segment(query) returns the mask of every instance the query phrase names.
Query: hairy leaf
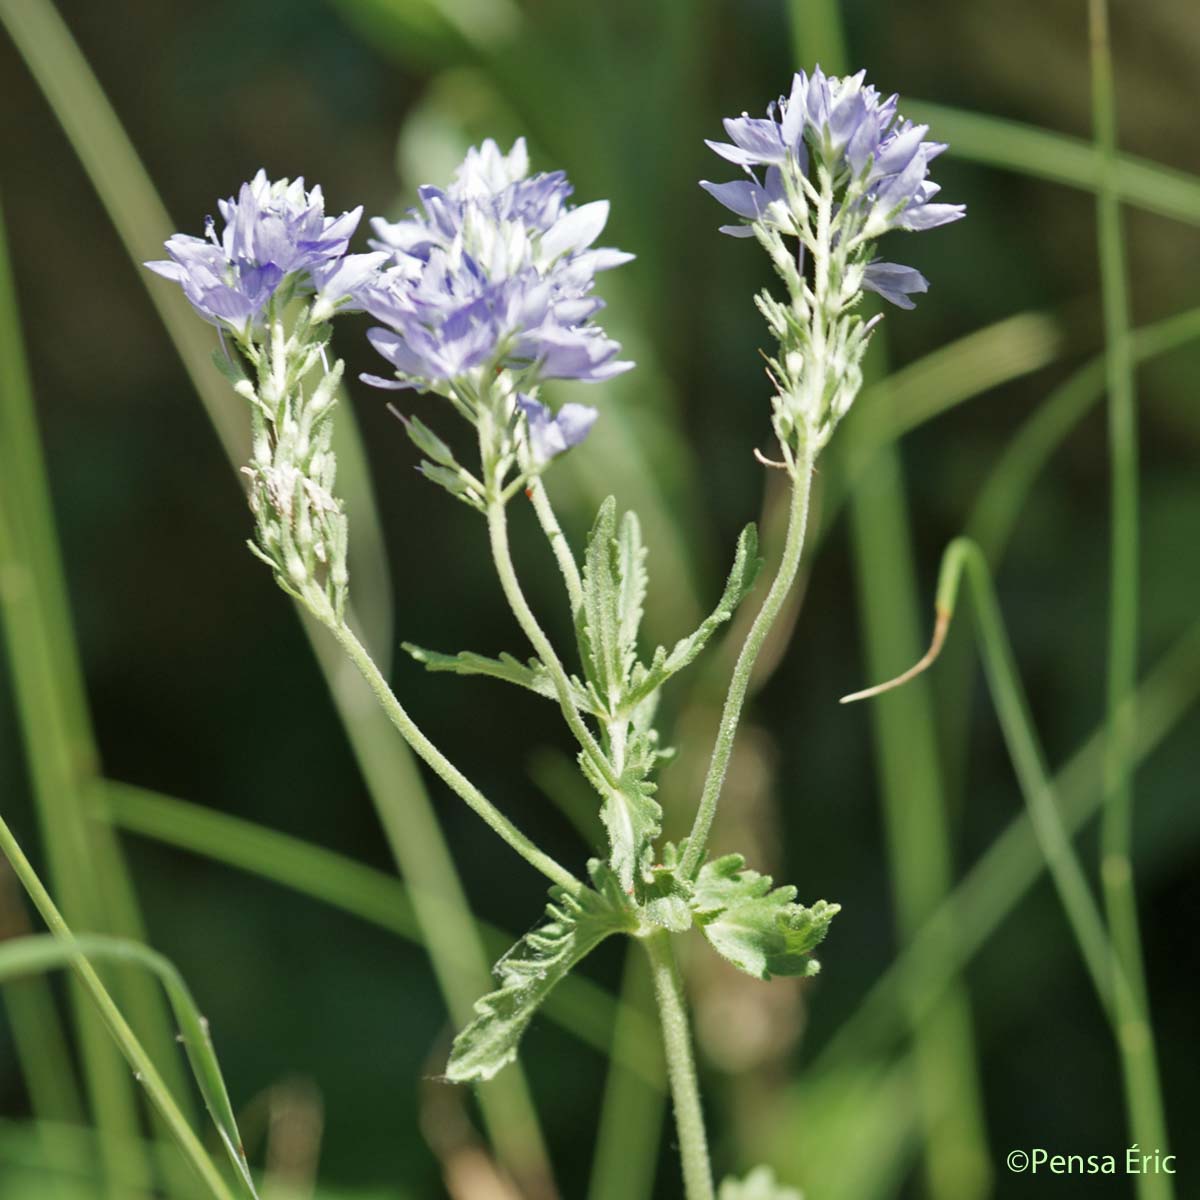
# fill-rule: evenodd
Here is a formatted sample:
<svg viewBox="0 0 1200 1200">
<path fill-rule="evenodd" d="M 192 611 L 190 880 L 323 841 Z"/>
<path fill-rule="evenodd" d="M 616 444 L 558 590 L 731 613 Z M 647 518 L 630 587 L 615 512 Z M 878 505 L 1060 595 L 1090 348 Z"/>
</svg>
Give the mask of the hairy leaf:
<svg viewBox="0 0 1200 1200">
<path fill-rule="evenodd" d="M 602 503 L 588 538 L 583 567 L 583 603 L 580 614 L 579 637 L 586 678 L 595 690 L 601 705 L 610 712 L 619 703 L 625 682 L 622 639 L 621 598 L 621 561 L 616 538 L 616 504 L 612 496 Z"/>
<path fill-rule="evenodd" d="M 650 868 L 647 878 L 643 880 L 639 895 L 642 909 L 647 919 L 673 932 L 685 932 L 693 923 L 691 904 L 694 887 L 691 881 L 678 873 L 679 851 L 673 843 L 667 841 L 660 852 L 660 861 Z"/>
<path fill-rule="evenodd" d="M 551 889 L 545 920 L 522 938 L 496 965 L 495 971 L 500 987 L 475 1003 L 476 1017 L 456 1036 L 445 1073 L 452 1082 L 488 1081 L 516 1058 L 520 1039 L 537 1009 L 553 987 L 600 942 L 613 933 L 632 930 L 635 922 L 609 870 L 594 859 L 588 866 L 596 889 L 586 889 L 577 899 L 556 888 Z"/>
<path fill-rule="evenodd" d="M 623 769 L 616 788 L 611 787 L 598 772 L 586 754 L 578 756 L 584 774 L 603 798 L 601 816 L 608 834 L 611 849 L 610 864 L 626 894 L 633 894 L 636 878 L 643 874 L 655 839 L 661 831 L 661 808 L 654 798 L 656 786 L 649 776 L 663 756 L 658 747 L 655 733 L 634 731 L 630 732 Z"/>
<path fill-rule="evenodd" d="M 502 653 L 499 658 L 492 658 L 469 651 L 447 654 L 429 650 L 407 642 L 402 644 L 403 649 L 432 672 L 449 672 L 464 676 L 487 676 L 515 684 L 551 700 L 557 700 L 557 693 L 550 675 L 538 659 L 532 657 L 526 665 L 508 653 Z M 573 692 L 576 703 L 585 711 L 592 712 L 593 706 L 591 698 L 578 682 L 573 682 Z"/>
<path fill-rule="evenodd" d="M 802 1200 L 802 1194 L 795 1189 L 780 1185 L 776 1180 L 773 1170 L 765 1166 L 760 1166 L 752 1170 L 742 1181 L 732 1177 L 727 1178 L 722 1182 L 718 1191 L 717 1200 Z"/>
<path fill-rule="evenodd" d="M 814 975 L 820 967 L 810 954 L 824 937 L 840 906 L 819 900 L 810 909 L 795 903 L 796 889 L 790 885 L 772 889 L 772 878 L 745 868 L 743 856 L 734 854 L 707 862 L 697 879 L 691 907 L 707 939 L 721 955 L 744 972 L 757 977 Z"/>
<path fill-rule="evenodd" d="M 619 622 L 618 634 L 623 682 L 627 681 L 636 661 L 638 634 L 642 618 L 647 587 L 645 563 L 647 551 L 642 539 L 640 524 L 636 514 L 629 510 L 622 518 L 617 541 L 618 608 Z"/>
<path fill-rule="evenodd" d="M 658 689 L 670 677 L 691 663 L 699 655 L 718 628 L 730 619 L 741 602 L 753 587 L 762 565 L 758 552 L 757 530 L 752 522 L 739 535 L 734 561 L 723 593 L 716 607 L 694 633 L 678 642 L 669 652 L 661 646 L 656 650 L 649 667 L 639 666 L 635 668 L 627 703 L 637 704 Z"/>
</svg>

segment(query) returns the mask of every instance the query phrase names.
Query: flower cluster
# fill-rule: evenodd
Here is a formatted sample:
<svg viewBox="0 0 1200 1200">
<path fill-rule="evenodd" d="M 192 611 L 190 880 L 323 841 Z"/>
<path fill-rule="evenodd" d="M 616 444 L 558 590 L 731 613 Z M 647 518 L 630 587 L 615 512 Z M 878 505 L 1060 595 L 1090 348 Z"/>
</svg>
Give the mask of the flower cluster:
<svg viewBox="0 0 1200 1200">
<path fill-rule="evenodd" d="M 928 178 L 929 164 L 947 146 L 924 139 L 929 128 L 900 118 L 895 94 L 884 99 L 861 73 L 846 77 L 825 76 L 818 66 L 811 75 L 798 71 L 789 94 L 768 107 L 766 118 L 744 116 L 723 122 L 731 143 L 708 142 L 721 157 L 743 168 L 746 179 L 701 185 L 742 221 L 721 229 L 734 237 L 758 237 L 787 285 L 792 303 L 782 306 L 765 292 L 758 301 L 782 348 L 771 366 L 780 393 L 776 423 L 785 444 L 800 425 L 822 445 L 852 401 L 861 383 L 861 361 L 872 326 L 853 313 L 864 289 L 874 291 L 901 308 L 913 308 L 910 296 L 927 290 L 927 280 L 913 268 L 872 258 L 874 241 L 892 230 L 923 231 L 963 217 L 964 206 L 934 202 L 940 188 Z M 799 253 L 787 245 L 789 238 L 799 239 Z M 812 257 L 811 273 L 805 270 L 806 255 Z"/>
<path fill-rule="evenodd" d="M 325 217 L 323 195 L 319 185 L 306 192 L 303 179 L 270 181 L 261 169 L 250 182 L 242 184 L 237 197 L 217 202 L 225 226 L 219 238 L 212 217 L 206 220 L 206 238 L 177 234 L 164 243 L 170 259 L 146 263 L 152 271 L 179 284 L 200 317 L 244 341 L 261 325 L 270 301 L 315 293 L 318 299 L 316 318 L 328 318 L 387 256 L 380 254 L 347 255 L 348 243 L 361 218 L 361 206 L 336 218 Z"/>
<path fill-rule="evenodd" d="M 528 176 L 529 160 L 523 138 L 505 156 L 491 139 L 470 151 L 449 188 L 422 187 L 419 192 L 421 207 L 399 222 L 373 221 L 376 249 L 391 255 L 389 265 L 357 289 L 354 301 L 383 324 L 369 333 L 373 345 L 394 368 L 395 378 L 364 376 L 366 382 L 379 386 L 475 395 L 486 378 L 505 368 L 512 371 L 526 390 L 547 379 L 604 380 L 632 366 L 616 359 L 620 347 L 591 320 L 603 302 L 592 294 L 596 273 L 629 261 L 632 255 L 592 246 L 608 219 L 607 201 L 570 207 L 571 188 L 562 172 Z"/>
<path fill-rule="evenodd" d="M 261 169 L 236 195 L 217 204 L 224 226 L 220 237 L 209 217 L 206 239 L 177 234 L 165 244 L 171 259 L 145 265 L 178 284 L 201 317 L 232 335 L 239 355 L 216 356 L 219 365 L 251 409 L 253 454 L 244 472 L 249 482 L 249 502 L 256 524 L 255 552 L 269 563 L 280 585 L 319 615 L 334 614 L 339 620 L 347 597 L 347 529 L 343 506 L 333 492 L 337 464 L 332 449 L 332 419 L 343 366 L 328 361 L 329 321 L 336 311 L 353 307 L 352 292 L 383 264 L 385 253 L 347 254 L 348 244 L 360 221 L 361 207 L 335 218 L 325 217 L 321 187 L 306 190 L 303 179 L 270 181 Z M 297 298 L 312 299 L 310 304 L 288 308 Z"/>
</svg>

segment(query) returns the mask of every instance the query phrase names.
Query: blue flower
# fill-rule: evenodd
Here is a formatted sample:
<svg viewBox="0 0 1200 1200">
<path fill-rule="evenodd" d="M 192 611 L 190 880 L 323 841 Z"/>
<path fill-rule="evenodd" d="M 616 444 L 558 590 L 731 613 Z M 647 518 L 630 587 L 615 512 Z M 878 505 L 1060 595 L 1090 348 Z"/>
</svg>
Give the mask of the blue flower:
<svg viewBox="0 0 1200 1200">
<path fill-rule="evenodd" d="M 179 284 L 199 316 L 244 338 L 261 322 L 266 305 L 286 282 L 297 294 L 315 293 L 333 311 L 382 261 L 384 255 L 346 255 L 348 243 L 361 218 L 361 206 L 334 219 L 324 216 L 324 198 L 319 185 L 306 192 L 303 179 L 270 181 L 261 169 L 250 182 L 242 184 L 237 197 L 217 202 L 224 227 L 219 237 L 212 217 L 206 221 L 206 238 L 175 234 L 165 244 L 170 259 L 145 263 L 150 270 Z"/>
<path fill-rule="evenodd" d="M 537 465 L 543 465 L 556 456 L 581 443 L 587 436 L 598 415 L 596 408 L 576 403 L 565 403 L 556 415 L 545 405 L 524 394 L 519 394 L 516 401 L 526 418 L 532 455 Z"/>
<path fill-rule="evenodd" d="M 355 289 L 353 301 L 387 327 L 370 331 L 371 342 L 395 369 L 396 379 L 362 376 L 372 386 L 445 391 L 465 382 L 478 384 L 484 373 L 506 368 L 519 372 L 526 387 L 544 379 L 566 378 L 589 382 L 606 379 L 633 366 L 617 360 L 620 347 L 592 321 L 603 302 L 592 294 L 596 274 L 631 260 L 632 255 L 593 246 L 608 219 L 608 202 L 570 206 L 571 188 L 563 172 L 531 176 L 523 138 L 505 156 L 491 139 L 469 152 L 449 188 L 419 188 L 420 207 L 398 222 L 373 219 L 374 247 L 390 256 L 390 265 Z"/>
<path fill-rule="evenodd" d="M 825 76 L 818 66 L 810 76 L 797 71 L 789 95 L 768 106 L 765 119 L 746 115 L 723 122 L 731 143 L 707 142 L 718 155 L 744 169 L 747 179 L 719 184 L 702 181 L 701 186 L 743 222 L 721 227 L 722 232 L 739 237 L 754 236 L 756 226 L 799 237 L 807 245 L 812 233 L 811 196 L 822 173 L 828 177 L 833 191 L 834 215 L 841 239 L 859 245 L 894 229 L 914 231 L 932 228 L 962 218 L 965 206 L 933 202 L 940 188 L 928 178 L 930 162 L 946 149 L 945 144 L 924 140 L 929 128 L 900 118 L 895 94 L 883 99 L 861 72 L 848 77 Z M 863 286 L 906 308 L 912 306 L 907 296 L 928 287 L 918 272 L 892 264 L 871 264 L 864 273 Z"/>
<path fill-rule="evenodd" d="M 921 273 L 912 268 L 890 262 L 874 261 L 865 267 L 862 286 L 876 293 L 902 309 L 911 309 L 916 306 L 908 297 L 912 294 L 925 293 L 928 289 L 928 282 Z"/>
</svg>

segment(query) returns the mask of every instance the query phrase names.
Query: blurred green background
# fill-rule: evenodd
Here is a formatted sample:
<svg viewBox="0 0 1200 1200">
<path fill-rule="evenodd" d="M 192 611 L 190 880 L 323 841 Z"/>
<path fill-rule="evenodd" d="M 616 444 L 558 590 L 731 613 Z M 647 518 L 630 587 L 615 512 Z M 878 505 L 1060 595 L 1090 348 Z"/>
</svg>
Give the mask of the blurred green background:
<svg viewBox="0 0 1200 1200">
<path fill-rule="evenodd" d="M 1046 461 L 1024 490 L 991 475 L 1062 384 L 1103 348 L 1093 193 L 1058 181 L 1090 137 L 1086 6 L 1079 0 L 846 0 L 841 10 L 849 59 L 952 143 L 934 175 L 968 220 L 884 249 L 932 280 L 914 313 L 887 313 L 875 386 L 819 466 L 819 538 L 789 644 L 776 646 L 745 725 L 714 839 L 801 892 L 843 903 L 814 982 L 753 984 L 690 944 L 686 960 L 718 1173 L 769 1161 L 813 1198 L 1063 1196 L 1079 1181 L 1007 1174 L 1009 1148 L 1120 1155 L 1128 1144 L 1117 1055 L 1056 897 L 1028 840 L 952 903 L 918 957 L 901 957 L 932 912 L 1022 811 L 1021 798 L 976 661 L 965 611 L 936 670 L 882 706 L 838 707 L 837 697 L 910 662 L 928 634 L 939 555 L 986 494 L 1017 505 L 1006 545 L 988 511 L 1000 601 L 1051 765 L 1063 765 L 1102 723 L 1108 586 L 1108 452 L 1099 395 L 1048 435 Z M 257 167 L 323 184 L 329 209 L 398 215 L 423 181 L 442 182 L 471 141 L 528 136 L 536 169 L 566 168 L 581 200 L 612 199 L 607 241 L 639 256 L 601 284 L 611 327 L 640 368 L 608 386 L 558 392 L 602 407 L 595 435 L 548 479 L 576 544 L 607 491 L 642 514 L 651 550 L 650 636 L 673 640 L 717 597 L 739 526 L 764 512 L 768 551 L 779 546 L 779 499 L 750 448 L 770 452 L 763 327 L 750 299 L 770 271 L 756 247 L 718 235 L 721 213 L 695 182 L 730 177 L 704 145 L 726 115 L 763 109 L 800 65 L 837 64 L 837 34 L 818 8 L 763 0 L 245 0 L 201 5 L 71 1 L 58 7 L 178 228 L 190 232 Z M 41 86 L 8 36 L 0 37 L 0 197 L 76 636 L 103 776 L 284 831 L 390 873 L 394 862 L 338 715 L 295 614 L 244 546 L 249 527 L 238 485 L 147 291 L 167 291 L 132 262 L 42 87 L 86 122 L 79 133 L 144 259 L 161 235 L 102 139 L 34 0 L 4 0 L 0 14 L 17 41 L 49 49 Z M 270 1161 L 277 1194 L 370 1197 L 503 1197 L 471 1098 L 436 1082 L 453 1025 L 422 946 L 249 872 L 133 831 L 119 835 L 150 942 L 178 964 L 208 1018 L 253 1161 Z M 490 682 L 425 675 L 397 646 L 525 652 L 493 577 L 480 522 L 416 475 L 414 452 L 377 392 L 349 387 L 379 508 L 379 540 L 356 552 L 352 586 L 399 695 L 432 738 L 514 819 L 575 870 L 587 856 L 588 800 L 566 776 L 568 742 L 551 707 Z M 1138 370 L 1143 485 L 1141 663 L 1164 665 L 1136 788 L 1135 857 L 1151 1005 L 1182 1195 L 1196 1195 L 1195 1021 L 1200 654 L 1189 632 L 1200 601 L 1199 343 L 1187 333 Z M 1200 11 L 1179 0 L 1113 4 L 1121 149 L 1164 166 L 1125 211 L 1134 325 L 1149 325 L 1200 304 L 1200 181 L 1193 94 L 1200 63 Z M 654 1087 L 609 1070 L 604 1054 L 543 1016 L 525 1040 L 523 1060 L 561 1197 L 679 1196 L 671 1130 Z M 474 913 L 518 936 L 544 903 L 542 884 L 440 785 L 429 794 Z M 30 1121 L 30 1098 L 7 1025 L 0 1037 L 0 1196 L 89 1196 L 90 1147 L 48 1169 Z M 666 695 L 667 726 L 683 752 L 661 781 L 670 828 L 688 823 L 730 660 L 728 644 Z M 0 687 L 0 794 L 6 816 L 39 866 L 47 861 L 12 687 Z M 560 637 L 569 635 L 554 568 L 520 509 L 513 518 L 528 591 Z M 1069 145 L 1005 143 L 1007 128 L 938 123 L 916 99 L 1069 134 Z M 335 334 L 350 376 L 378 366 L 352 317 Z M 623 985 L 623 947 L 606 945 L 582 970 L 614 995 Z M 1073 782 L 1077 809 L 1098 795 L 1095 745 Z M 632 1053 L 655 1078 L 653 1040 L 635 1023 Z M 432 399 L 406 403 L 443 433 L 454 424 Z M 960 920 L 983 944 L 959 963 L 952 948 Z M 15 885 L 4 888 L 4 932 L 22 931 Z M 1089 1194 L 1132 1195 L 1130 1180 L 1087 1180 Z M 600 1010 L 579 1017 L 603 1046 L 611 1028 Z M 1095 880 L 1096 839 L 1089 823 L 1077 844 Z M 208 383 L 237 430 L 240 402 Z M 178 318 L 195 352 L 211 331 Z M 626 996 L 649 1014 L 635 969 Z"/>
</svg>

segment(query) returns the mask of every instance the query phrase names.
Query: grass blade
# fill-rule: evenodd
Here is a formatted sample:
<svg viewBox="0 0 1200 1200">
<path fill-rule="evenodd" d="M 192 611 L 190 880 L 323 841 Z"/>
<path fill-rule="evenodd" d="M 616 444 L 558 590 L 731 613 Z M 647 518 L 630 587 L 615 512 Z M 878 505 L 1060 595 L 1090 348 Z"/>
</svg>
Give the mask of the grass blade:
<svg viewBox="0 0 1200 1200">
<path fill-rule="evenodd" d="M 19 718 L 24 736 L 35 801 L 49 864 L 71 920 L 81 927 L 138 937 L 142 926 L 119 847 L 110 830 L 90 823 L 87 800 L 96 780 L 98 755 L 88 716 L 81 668 L 74 639 L 31 390 L 28 377 L 3 224 L 0 219 L 0 518 L 5 526 L 0 541 L 0 603 Z M 135 1177 L 149 1168 L 139 1166 L 137 1099 L 126 1074 L 84 997 L 73 984 L 72 1004 L 89 1095 L 110 1179 Z M 158 997 L 126 972 L 121 981 L 135 1019 L 158 1056 L 173 1055 L 173 1039 Z M 175 1073 L 171 1081 L 177 1088 L 182 1077 Z"/>
<path fill-rule="evenodd" d="M 1135 691 L 1139 651 L 1140 562 L 1138 433 L 1136 389 L 1130 331 L 1129 288 L 1122 216 L 1116 180 L 1117 151 L 1116 112 L 1107 0 L 1088 0 L 1094 137 L 1102 169 L 1097 197 L 1097 226 L 1106 349 L 1105 361 L 1111 477 L 1111 542 L 1109 631 L 1106 675 L 1107 725 L 1101 876 L 1108 924 L 1122 975 L 1130 987 L 1114 989 L 1118 1013 L 1118 1035 L 1131 1137 L 1140 1144 L 1166 1151 L 1167 1136 L 1153 1031 L 1150 1021 L 1132 864 L 1133 786 L 1132 750 L 1136 734 Z M 1169 1200 L 1175 1192 L 1168 1174 L 1138 1174 L 1136 1194 L 1144 1200 Z M 1143 1036 L 1126 1036 L 1135 1027 Z"/>
<path fill-rule="evenodd" d="M 997 117 L 918 100 L 904 100 L 904 115 L 935 128 L 939 137 L 949 142 L 956 157 L 1092 192 L 1099 191 L 1105 170 L 1095 146 L 1075 137 Z M 1111 179 L 1120 200 L 1132 206 L 1192 225 L 1200 224 L 1200 178 L 1130 155 L 1116 155 Z"/>
<path fill-rule="evenodd" d="M 843 1023 L 812 1066 L 817 1074 L 878 1049 L 905 1032 L 897 1016 L 904 995 L 916 997 L 920 1011 L 927 1012 L 1027 893 L 1046 868 L 1028 812 L 1023 812 L 999 835 L 876 983 L 852 1016 Z M 1149 756 L 1200 699 L 1200 625 L 1199 621 L 1164 654 L 1137 692 L 1140 720 L 1136 750 L 1138 762 Z M 1102 803 L 1104 725 L 1096 729 L 1051 781 L 1066 832 L 1073 836 L 1096 814 Z"/>
<path fill-rule="evenodd" d="M 0 978 L 44 967 L 48 963 L 71 967 L 92 1000 L 105 1026 L 145 1089 L 150 1102 L 183 1153 L 216 1200 L 234 1200 L 233 1194 L 207 1155 L 164 1082 L 162 1076 L 121 1013 L 5 822 L 0 818 L 0 847 L 50 930 L 51 937 L 20 939 L 0 947 Z M 242 1183 L 242 1194 L 250 1200 L 258 1200 L 247 1169 L 243 1175 L 244 1156 L 240 1156 L 239 1179 Z M 108 945 L 117 944 L 144 950 L 135 943 L 100 937 L 97 941 Z M 241 1138 L 235 1137 L 228 1145 L 238 1166 Z M 197 1013 L 194 1034 L 199 1032 L 207 1042 L 202 1020 Z"/>
<path fill-rule="evenodd" d="M 112 961 L 135 965 L 156 977 L 167 997 L 179 1027 L 181 1039 L 196 1082 L 228 1156 L 250 1197 L 256 1194 L 229 1097 L 205 1021 L 180 973 L 167 958 L 145 945 L 125 939 L 88 934 L 69 939 L 51 935 L 36 935 L 9 941 L 0 947 L 0 979 L 75 965 L 80 956 L 90 961 Z"/>
<path fill-rule="evenodd" d="M 841 449 L 837 472 L 832 472 L 821 505 L 821 531 L 832 526 L 848 494 L 871 468 L 877 451 L 931 420 L 995 388 L 1050 365 L 1062 354 L 1064 339 L 1058 322 L 1048 315 L 1030 312 L 1009 317 L 980 328 L 920 358 L 866 388 L 856 404 L 872 411 L 871 421 L 859 421 L 855 430 L 858 436 L 832 445 Z"/>
</svg>

